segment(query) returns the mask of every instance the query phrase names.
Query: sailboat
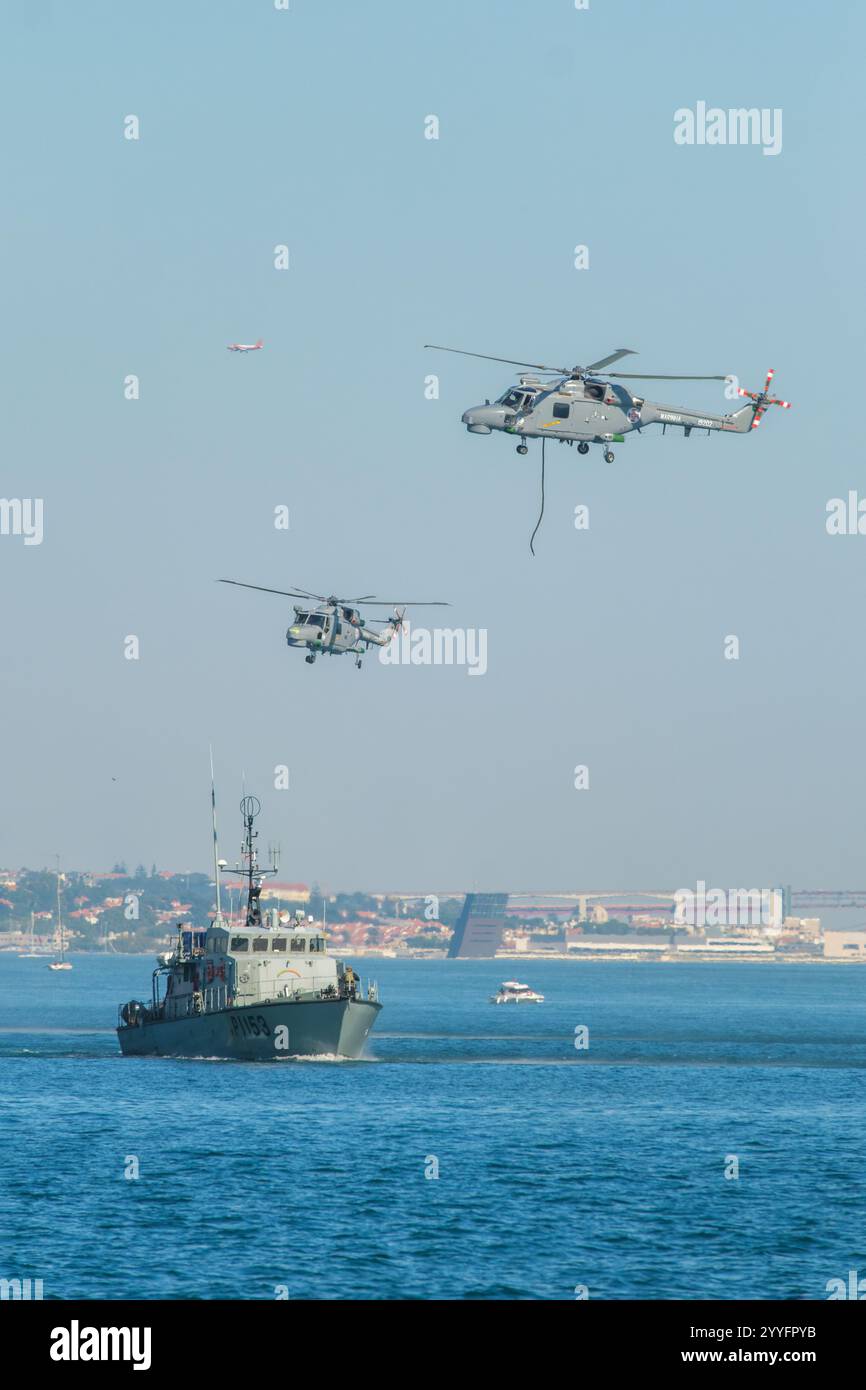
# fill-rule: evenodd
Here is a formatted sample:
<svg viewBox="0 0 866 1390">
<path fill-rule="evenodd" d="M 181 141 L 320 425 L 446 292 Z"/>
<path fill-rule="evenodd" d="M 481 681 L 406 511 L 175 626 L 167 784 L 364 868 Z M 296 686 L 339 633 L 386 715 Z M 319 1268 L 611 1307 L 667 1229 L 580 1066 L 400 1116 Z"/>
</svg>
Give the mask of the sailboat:
<svg viewBox="0 0 866 1390">
<path fill-rule="evenodd" d="M 40 958 L 46 954 L 44 949 L 40 950 L 36 949 L 34 936 L 35 928 L 35 913 L 31 911 L 30 918 L 29 941 L 29 950 L 18 953 L 19 958 L 29 959 L 36 958 Z"/>
<path fill-rule="evenodd" d="M 60 952 L 59 957 L 49 964 L 48 968 L 54 971 L 63 970 L 71 970 L 73 965 L 65 959 L 65 945 L 64 930 L 61 911 L 59 857 L 58 858 L 56 878 L 57 884 L 57 915 L 60 938 Z"/>
</svg>

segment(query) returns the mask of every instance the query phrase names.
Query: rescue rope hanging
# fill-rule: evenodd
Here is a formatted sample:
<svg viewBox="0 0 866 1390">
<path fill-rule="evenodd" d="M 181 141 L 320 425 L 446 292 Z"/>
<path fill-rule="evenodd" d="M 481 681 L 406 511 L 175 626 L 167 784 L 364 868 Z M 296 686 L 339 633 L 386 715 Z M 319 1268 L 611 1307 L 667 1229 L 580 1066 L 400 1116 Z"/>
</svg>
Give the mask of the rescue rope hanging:
<svg viewBox="0 0 866 1390">
<path fill-rule="evenodd" d="M 544 514 L 545 500 L 545 450 L 546 438 L 542 435 L 541 494 L 541 503 L 540 512 L 530 540 L 530 550 L 533 556 L 535 555 L 533 543 L 541 523 Z"/>
</svg>

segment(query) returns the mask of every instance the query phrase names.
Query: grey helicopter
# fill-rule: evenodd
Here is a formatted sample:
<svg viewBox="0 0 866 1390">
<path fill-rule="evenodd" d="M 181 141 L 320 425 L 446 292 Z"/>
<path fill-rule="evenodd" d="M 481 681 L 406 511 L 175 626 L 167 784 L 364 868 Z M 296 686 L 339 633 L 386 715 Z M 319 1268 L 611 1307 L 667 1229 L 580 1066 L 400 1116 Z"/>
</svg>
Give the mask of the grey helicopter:
<svg viewBox="0 0 866 1390">
<path fill-rule="evenodd" d="M 729 381 L 729 375 L 677 375 L 603 371 L 636 350 L 620 348 L 586 366 L 554 367 L 523 362 L 426 343 L 426 348 L 477 357 L 527 369 L 496 401 L 469 408 L 461 418 L 470 433 L 486 435 L 498 430 L 518 437 L 517 453 L 528 454 L 527 438 L 553 439 L 576 446 L 580 454 L 587 454 L 591 443 L 602 445 L 605 462 L 613 463 L 612 442 L 624 442 L 625 435 L 653 424 L 683 428 L 686 438 L 695 430 L 746 433 L 757 427 L 770 405 L 790 408 L 790 402 L 769 395 L 774 372 L 769 371 L 763 390 L 755 393 L 738 388 L 738 395 L 749 398 L 751 403 L 730 414 L 718 415 L 651 402 L 618 384 L 618 380 Z"/>
<path fill-rule="evenodd" d="M 286 634 L 287 646 L 307 649 L 306 663 L 313 664 L 319 655 L 339 655 L 350 653 L 354 655 L 356 667 L 361 670 L 362 657 L 371 646 L 386 647 L 403 626 L 406 609 L 410 606 L 451 606 L 442 601 L 392 603 L 376 599 L 372 594 L 349 600 L 298 590 L 284 591 L 228 579 L 219 579 L 220 582 L 268 593 L 307 600 L 303 605 L 293 605 L 295 617 Z M 379 628 L 370 626 L 358 611 L 360 607 L 394 608 L 394 615 L 386 619 L 371 619 Z"/>
</svg>

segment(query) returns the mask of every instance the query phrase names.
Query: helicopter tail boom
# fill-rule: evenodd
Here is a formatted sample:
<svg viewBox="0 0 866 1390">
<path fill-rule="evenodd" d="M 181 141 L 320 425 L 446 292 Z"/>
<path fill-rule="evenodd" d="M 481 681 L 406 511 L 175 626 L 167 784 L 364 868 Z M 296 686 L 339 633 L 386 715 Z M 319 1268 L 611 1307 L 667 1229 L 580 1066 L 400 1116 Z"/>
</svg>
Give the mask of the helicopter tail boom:
<svg viewBox="0 0 866 1390">
<path fill-rule="evenodd" d="M 379 632 L 367 627 L 362 627 L 360 631 L 360 636 L 364 642 L 382 647 L 388 646 L 393 636 L 395 628 L 389 624 L 383 631 Z"/>
<path fill-rule="evenodd" d="M 661 405 L 646 400 L 641 407 L 641 418 L 640 422 L 642 426 L 658 423 L 667 426 L 679 427 L 689 432 L 693 429 L 703 430 L 746 433 L 751 429 L 756 410 L 754 406 L 745 406 L 731 414 L 724 415 L 704 414 L 692 410 Z"/>
</svg>

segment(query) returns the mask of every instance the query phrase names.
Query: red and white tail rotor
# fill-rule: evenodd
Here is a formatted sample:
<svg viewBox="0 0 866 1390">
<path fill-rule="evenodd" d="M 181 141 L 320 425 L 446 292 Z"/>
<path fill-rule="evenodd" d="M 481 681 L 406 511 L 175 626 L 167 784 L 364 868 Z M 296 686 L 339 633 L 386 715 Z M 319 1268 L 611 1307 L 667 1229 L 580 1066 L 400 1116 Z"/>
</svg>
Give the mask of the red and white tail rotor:
<svg viewBox="0 0 866 1390">
<path fill-rule="evenodd" d="M 774 405 L 784 408 L 791 408 L 791 403 L 782 399 L 771 397 L 769 393 L 771 383 L 775 374 L 774 369 L 769 369 L 763 390 L 759 393 L 752 393 L 741 388 L 737 391 L 740 396 L 749 398 L 756 403 L 755 413 L 751 426 L 752 430 L 757 428 L 768 407 Z"/>
</svg>

